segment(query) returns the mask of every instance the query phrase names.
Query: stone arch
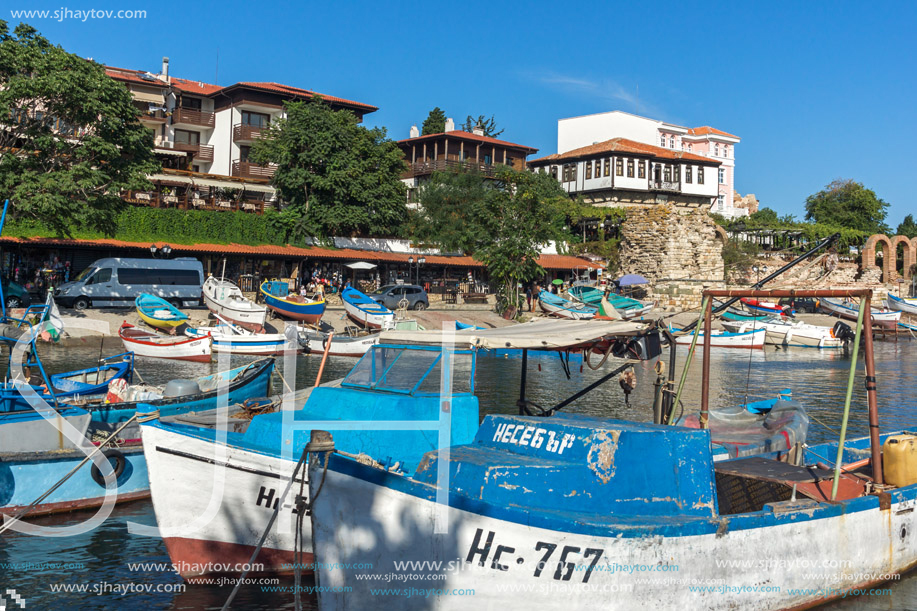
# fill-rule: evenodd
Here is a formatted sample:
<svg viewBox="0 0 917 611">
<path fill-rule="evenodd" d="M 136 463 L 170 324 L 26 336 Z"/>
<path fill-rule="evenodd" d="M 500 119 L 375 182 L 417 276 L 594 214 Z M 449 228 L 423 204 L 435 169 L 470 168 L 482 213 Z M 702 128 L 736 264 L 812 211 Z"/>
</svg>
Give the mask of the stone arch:
<svg viewBox="0 0 917 611">
<path fill-rule="evenodd" d="M 716 234 L 724 245 L 728 241 L 728 235 L 725 229 L 719 225 L 715 225 Z M 917 238 L 914 239 L 917 240 Z"/>
<path fill-rule="evenodd" d="M 883 263 L 882 267 L 883 277 L 883 282 L 890 282 L 894 274 L 894 251 L 891 240 L 885 234 L 874 234 L 868 238 L 864 247 L 862 258 L 862 268 L 864 271 L 876 265 L 875 257 L 876 245 L 880 243 L 884 244 Z"/>
<path fill-rule="evenodd" d="M 917 238 L 911 240 L 905 236 L 898 235 L 891 238 L 891 258 L 892 268 L 897 276 L 897 253 L 899 245 L 903 245 L 903 278 L 906 280 L 911 278 L 911 267 L 917 263 Z"/>
</svg>

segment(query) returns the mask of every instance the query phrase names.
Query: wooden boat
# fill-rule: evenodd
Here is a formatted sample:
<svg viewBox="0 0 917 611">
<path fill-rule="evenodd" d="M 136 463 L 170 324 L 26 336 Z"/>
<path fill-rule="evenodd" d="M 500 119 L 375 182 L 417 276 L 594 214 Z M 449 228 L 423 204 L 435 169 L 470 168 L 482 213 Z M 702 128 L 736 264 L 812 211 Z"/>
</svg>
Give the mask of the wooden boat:
<svg viewBox="0 0 917 611">
<path fill-rule="evenodd" d="M 791 316 L 794 312 L 790 306 L 785 306 L 775 302 L 768 301 L 750 298 L 742 298 L 740 301 L 752 312 L 762 313 L 772 315 Z"/>
<path fill-rule="evenodd" d="M 761 321 L 745 321 L 723 322 L 723 327 L 727 330 L 734 333 L 743 333 L 762 328 L 766 331 L 765 343 L 780 346 L 793 346 L 823 348 L 842 348 L 845 344 L 841 338 L 836 337 L 831 327 L 808 324 L 801 321 L 792 322 L 778 317 L 769 317 Z"/>
<path fill-rule="evenodd" d="M 887 304 L 888 309 L 917 316 L 917 298 L 903 298 L 897 297 L 889 293 L 888 295 Z"/>
<path fill-rule="evenodd" d="M 57 374 L 52 374 L 50 378 L 55 396 L 68 402 L 76 400 L 89 398 L 105 394 L 110 382 L 116 379 L 124 379 L 130 382 L 133 376 L 133 365 L 134 355 L 131 351 L 105 358 L 99 366 Z"/>
<path fill-rule="evenodd" d="M 328 352 L 329 356 L 361 357 L 373 346 L 379 342 L 379 332 L 350 335 L 345 333 L 332 335 L 331 346 Z M 303 339 L 310 354 L 323 355 L 328 343 L 328 333 L 306 329 L 303 333 Z"/>
<path fill-rule="evenodd" d="M 582 320 L 594 318 L 598 312 L 598 308 L 581 303 L 568 300 L 542 289 L 539 294 L 538 299 L 541 308 L 544 312 L 556 317 L 565 318 L 576 320 Z"/>
<path fill-rule="evenodd" d="M 119 329 L 119 336 L 124 344 L 126 350 L 134 352 L 138 356 L 190 361 L 207 362 L 211 361 L 211 342 L 209 337 L 190 338 L 185 336 L 165 336 L 149 331 L 137 328 L 125 321 Z"/>
<path fill-rule="evenodd" d="M 374 329 L 386 329 L 392 327 L 394 322 L 394 312 L 377 302 L 358 290 L 348 286 L 342 293 L 342 298 L 347 316 L 353 321 L 363 327 Z"/>
<path fill-rule="evenodd" d="M 609 591 L 618 609 L 752 609 L 768 611 L 809 607 L 889 579 L 917 564 L 917 549 L 909 538 L 917 526 L 917 484 L 894 486 L 882 493 L 871 493 L 859 460 L 868 446 L 868 439 L 849 440 L 842 460 L 854 474 L 841 474 L 836 501 L 830 501 L 833 472 L 817 467 L 816 462 L 837 453 L 836 442 L 805 447 L 802 466 L 758 456 L 713 462 L 708 431 L 569 415 L 547 418 L 487 415 L 472 443 L 428 453 L 415 474 L 391 471 L 335 453 L 322 453 L 309 462 L 312 538 L 320 611 L 368 607 L 377 602 L 379 589 L 389 587 L 384 578 L 398 566 L 411 566 L 412 583 L 454 592 L 473 590 L 476 607 L 507 610 L 525 603 L 524 592 L 536 592 L 528 606 L 565 610 L 609 608 Z M 467 608 L 467 596 L 432 596 L 399 600 L 400 608 L 442 611 Z M 649 578 L 637 569 L 677 573 L 678 582 L 663 577 Z M 685 584 L 706 584 L 721 578 L 727 586 L 693 587 Z M 430 560 L 456 558 L 460 567 Z M 543 595 L 565 585 L 560 596 Z M 800 566 L 828 567 L 811 573 Z"/>
<path fill-rule="evenodd" d="M 752 331 L 737 333 L 716 330 L 711 333 L 711 346 L 718 348 L 732 348 L 753 349 L 764 348 L 766 332 L 764 328 L 760 328 Z M 680 345 L 690 345 L 693 340 L 693 331 L 682 335 L 676 335 L 676 343 Z M 697 343 L 698 346 L 702 346 L 704 341 L 704 332 L 700 331 Z M 680 329 L 671 328 L 673 333 L 680 333 Z"/>
<path fill-rule="evenodd" d="M 183 380 L 182 388 L 195 390 L 190 394 L 183 392 L 176 395 L 170 384 L 150 392 L 149 387 L 124 402 L 117 393 L 109 393 L 109 403 L 82 408 L 62 405 L 57 412 L 74 427 L 78 435 L 72 439 L 67 431 L 50 424 L 31 408 L 0 414 L 0 464 L 4 474 L 0 482 L 0 514 L 15 515 L 76 467 L 94 445 L 89 441 L 100 436 L 107 437 L 135 415 L 141 402 L 145 411 L 158 410 L 161 414 L 172 416 L 197 410 L 214 409 L 222 400 L 233 406 L 254 397 L 265 397 L 270 391 L 274 359 L 264 359 L 231 370 L 200 377 L 193 381 Z M 139 425 L 134 423 L 121 430 L 117 447 L 108 448 L 91 464 L 85 465 L 31 511 L 30 516 L 93 508 L 101 505 L 109 492 L 117 504 L 150 497 L 146 463 L 141 444 Z M 100 465 L 110 462 L 115 477 L 108 493 Z M 111 386 L 128 396 L 126 379 L 120 378 L 111 381 Z"/>
<path fill-rule="evenodd" d="M 606 301 L 618 314 L 622 319 L 631 319 L 646 314 L 655 306 L 655 302 L 644 302 L 613 293 L 608 293 Z M 605 292 L 597 288 L 586 286 L 573 286 L 568 291 L 568 295 L 574 300 L 599 309 L 603 306 L 603 299 Z"/>
<path fill-rule="evenodd" d="M 318 297 L 307 298 L 289 293 L 289 288 L 286 282 L 274 281 L 265 281 L 261 285 L 259 290 L 268 308 L 277 314 L 288 319 L 303 321 L 313 325 L 319 322 L 324 312 L 326 303 L 323 295 Z"/>
<path fill-rule="evenodd" d="M 838 316 L 846 319 L 855 321 L 858 319 L 859 309 L 858 304 L 846 301 L 823 298 L 819 300 L 819 308 L 826 313 Z M 885 309 L 881 309 L 871 308 L 872 325 L 889 329 L 895 329 L 901 318 L 902 312 Z"/>
<path fill-rule="evenodd" d="M 239 326 L 255 332 L 261 332 L 264 328 L 267 308 L 250 300 L 245 298 L 241 290 L 232 282 L 211 276 L 204 281 L 203 288 L 203 296 L 205 304 L 211 312 Z"/>
<path fill-rule="evenodd" d="M 299 330 L 294 327 L 291 331 L 295 340 L 289 344 L 285 333 L 256 333 L 235 325 L 224 319 L 220 315 L 216 315 L 220 323 L 212 326 L 194 328 L 190 327 L 186 328 L 185 335 L 194 338 L 200 338 L 211 337 L 212 352 L 226 352 L 234 354 L 264 355 L 264 356 L 285 354 L 287 350 L 300 351 L 304 346 L 304 339 Z"/>
<path fill-rule="evenodd" d="M 151 326 L 170 331 L 174 333 L 174 328 L 188 322 L 188 316 L 183 313 L 177 308 L 167 301 L 158 297 L 143 293 L 136 298 L 135 303 L 138 314 L 142 320 Z"/>
</svg>

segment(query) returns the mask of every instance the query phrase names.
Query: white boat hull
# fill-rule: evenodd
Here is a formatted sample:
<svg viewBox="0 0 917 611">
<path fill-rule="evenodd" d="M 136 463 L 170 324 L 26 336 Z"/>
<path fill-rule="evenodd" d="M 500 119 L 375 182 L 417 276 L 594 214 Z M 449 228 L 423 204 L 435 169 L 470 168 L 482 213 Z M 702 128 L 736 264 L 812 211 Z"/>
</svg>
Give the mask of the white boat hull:
<svg viewBox="0 0 917 611">
<path fill-rule="evenodd" d="M 816 604 L 828 599 L 847 595 L 845 589 L 872 586 L 917 563 L 917 547 L 912 543 L 917 522 L 914 499 L 891 504 L 889 510 L 873 509 L 827 518 L 806 520 L 805 509 L 786 517 L 785 523 L 758 529 L 733 520 L 724 521 L 721 533 L 694 535 L 601 536 L 549 530 L 449 507 L 444 509 L 448 531 L 433 535 L 438 505 L 431 501 L 329 469 L 312 511 L 319 609 L 323 611 L 378 608 L 394 605 L 405 610 L 494 609 L 647 609 L 776 610 Z M 417 563 L 397 566 L 400 561 Z"/>
<path fill-rule="evenodd" d="M 733 332 L 745 332 L 763 328 L 766 332 L 765 343 L 770 345 L 810 347 L 826 349 L 843 347 L 844 342 L 832 335 L 831 328 L 801 323 L 792 324 L 774 323 L 762 321 L 746 322 L 724 322 L 723 327 Z"/>
<path fill-rule="evenodd" d="M 333 336 L 328 356 L 362 357 L 373 345 L 378 343 L 379 337 L 379 333 L 360 337 L 352 338 L 345 336 L 341 337 Z M 326 336 L 313 333 L 307 335 L 307 345 L 311 354 L 315 354 L 320 355 L 324 354 L 326 343 Z"/>
<path fill-rule="evenodd" d="M 725 334 L 715 331 L 711 336 L 711 347 L 726 348 L 741 348 L 748 349 L 763 348 L 765 342 L 766 332 L 764 329 L 759 329 L 753 332 L 738 334 Z M 693 335 L 692 333 L 676 336 L 676 343 L 680 345 L 689 345 L 692 343 Z M 702 331 L 698 338 L 697 344 L 698 348 L 702 348 L 704 340 L 704 335 Z"/>
<path fill-rule="evenodd" d="M 546 313 L 553 316 L 575 320 L 587 320 L 595 317 L 595 309 L 588 306 L 574 302 L 569 302 L 570 304 L 583 305 L 584 308 L 589 307 L 591 310 L 574 310 L 565 308 L 539 300 L 541 309 Z"/>
<path fill-rule="evenodd" d="M 245 328 L 255 331 L 263 329 L 266 319 L 267 307 L 256 304 L 242 296 L 241 290 L 232 283 L 217 280 L 211 276 L 203 285 L 203 295 L 205 304 L 211 312 Z"/>
<path fill-rule="evenodd" d="M 912 315 L 917 316 L 917 299 L 901 299 L 897 300 L 889 299 L 886 302 L 888 309 Z"/>
<path fill-rule="evenodd" d="M 858 320 L 858 308 L 846 306 L 845 304 L 832 302 L 826 299 L 819 299 L 819 308 L 830 314 L 854 321 Z M 873 326 L 880 326 L 886 328 L 892 329 L 896 328 L 901 316 L 901 312 L 883 311 L 872 309 L 871 314 L 872 322 Z"/>
<path fill-rule="evenodd" d="M 346 313 L 349 318 L 356 323 L 366 328 L 375 329 L 387 329 L 392 327 L 394 323 L 394 312 L 389 312 L 386 314 L 375 314 L 369 313 L 344 300 L 344 304 Z"/>
<path fill-rule="evenodd" d="M 275 457 L 253 453 L 230 446 L 218 446 L 205 440 L 145 425 L 142 432 L 155 514 L 171 559 L 183 578 L 188 579 L 211 573 L 241 573 L 236 569 L 214 570 L 214 565 L 227 566 L 247 563 L 270 519 L 275 505 L 287 486 L 295 461 L 282 461 Z M 292 572 L 281 565 L 294 562 L 293 505 L 300 488 L 299 479 L 307 477 L 304 469 L 287 497 L 256 561 L 265 565 L 262 572 Z M 305 563 L 311 562 L 311 529 L 306 519 L 304 532 Z M 212 495 L 217 495 L 211 519 L 205 518 Z M 175 535 L 168 531 L 189 530 Z M 217 483 L 224 477 L 222 489 Z"/>
<path fill-rule="evenodd" d="M 172 344 L 154 344 L 131 341 L 122 337 L 122 342 L 126 351 L 132 351 L 137 356 L 159 358 L 175 360 L 186 360 L 202 362 L 210 361 L 211 353 L 211 341 L 209 337 L 204 337 L 190 341 L 183 341 Z"/>
</svg>

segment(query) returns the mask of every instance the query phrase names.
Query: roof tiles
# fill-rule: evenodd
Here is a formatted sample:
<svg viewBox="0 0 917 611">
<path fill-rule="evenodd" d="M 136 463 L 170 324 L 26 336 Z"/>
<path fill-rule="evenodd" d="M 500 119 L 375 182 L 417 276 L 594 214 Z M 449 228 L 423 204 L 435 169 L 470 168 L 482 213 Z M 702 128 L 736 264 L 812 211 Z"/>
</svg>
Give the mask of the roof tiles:
<svg viewBox="0 0 917 611">
<path fill-rule="evenodd" d="M 541 162 L 546 162 L 570 160 L 589 156 L 615 152 L 647 155 L 659 158 L 702 162 L 710 164 L 719 164 L 719 162 L 706 157 L 687 152 L 650 145 L 623 138 L 615 138 L 562 153 L 558 153 L 530 161 L 529 163 L 534 164 Z"/>
</svg>

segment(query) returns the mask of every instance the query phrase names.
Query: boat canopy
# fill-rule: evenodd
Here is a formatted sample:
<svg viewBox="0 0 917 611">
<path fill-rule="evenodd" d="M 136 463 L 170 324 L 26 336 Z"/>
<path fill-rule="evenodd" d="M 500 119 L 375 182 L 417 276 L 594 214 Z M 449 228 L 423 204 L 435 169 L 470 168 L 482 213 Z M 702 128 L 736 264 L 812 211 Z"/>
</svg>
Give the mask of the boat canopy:
<svg viewBox="0 0 917 611">
<path fill-rule="evenodd" d="M 444 352 L 439 348 L 428 346 L 409 346 L 375 345 L 366 353 L 343 380 L 340 386 L 369 390 L 418 395 L 439 394 L 443 382 L 442 365 Z M 450 354 L 451 365 L 447 384 L 451 386 L 451 394 L 473 394 L 474 370 L 474 353 L 468 350 L 456 350 Z"/>
<path fill-rule="evenodd" d="M 648 324 L 622 321 L 568 320 L 538 320 L 500 328 L 459 330 L 455 332 L 455 348 L 561 350 L 587 346 L 618 337 L 629 337 L 638 335 L 648 329 Z M 441 330 L 417 331 L 406 331 L 393 330 L 383 332 L 380 337 L 380 344 L 420 344 L 440 346 L 445 338 Z"/>
</svg>

